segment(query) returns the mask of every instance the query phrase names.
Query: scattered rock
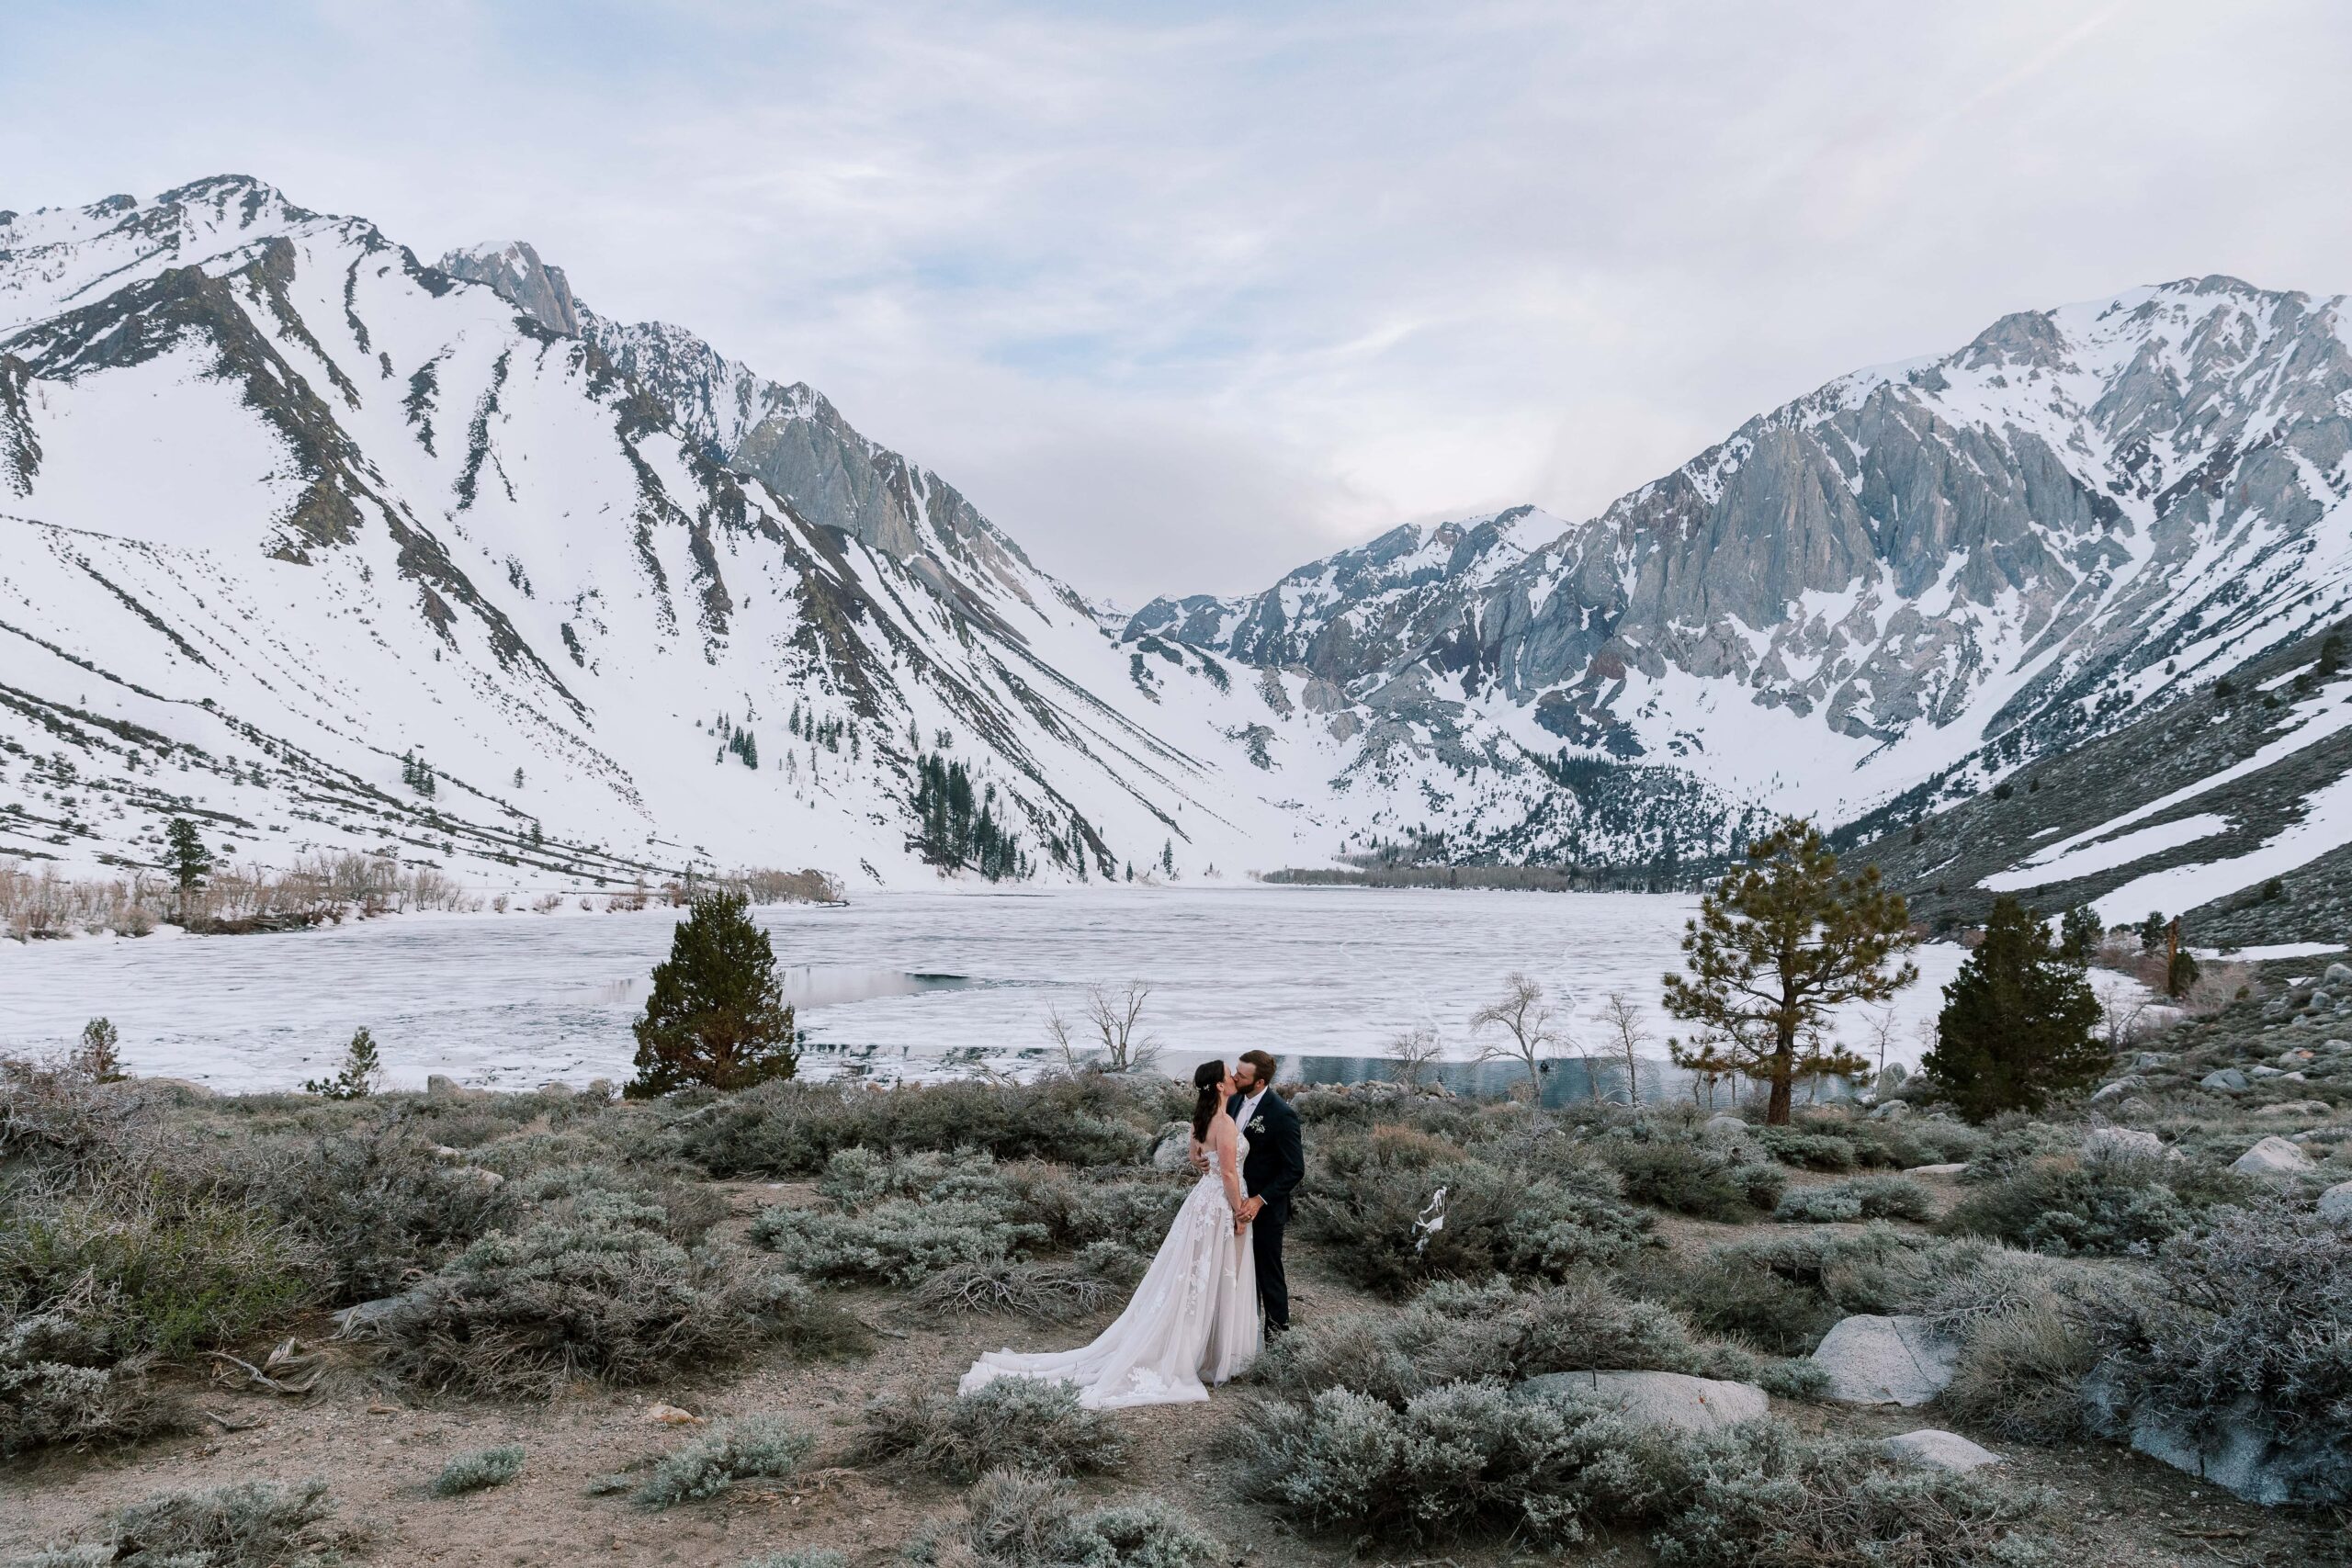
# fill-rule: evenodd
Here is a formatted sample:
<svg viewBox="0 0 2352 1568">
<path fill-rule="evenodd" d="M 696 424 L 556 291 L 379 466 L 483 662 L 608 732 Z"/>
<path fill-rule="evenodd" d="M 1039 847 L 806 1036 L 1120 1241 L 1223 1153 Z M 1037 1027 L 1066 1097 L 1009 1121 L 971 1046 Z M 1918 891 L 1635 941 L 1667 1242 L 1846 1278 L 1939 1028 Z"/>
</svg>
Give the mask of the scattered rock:
<svg viewBox="0 0 2352 1568">
<path fill-rule="evenodd" d="M 2102 1368 L 2086 1378 L 2082 1389 L 2088 1426 L 2101 1436 L 2128 1441 L 2132 1448 L 2258 1505 L 2336 1505 L 2345 1499 L 2345 1472 L 2338 1431 L 2327 1423 L 2312 1423 L 2292 1439 L 2282 1438 L 2274 1429 L 2267 1408 L 2251 1396 L 2229 1412 L 2205 1415 L 2193 1426 L 2148 1408 L 2131 1409 Z"/>
<path fill-rule="evenodd" d="M 1868 1114 L 1871 1120 L 1899 1120 L 1911 1115 L 1911 1107 L 1907 1102 L 1901 1100 L 1891 1100 L 1874 1107 Z"/>
<path fill-rule="evenodd" d="M 2262 1175 L 2291 1173 L 2310 1168 L 2314 1164 L 2302 1149 L 2285 1139 L 2273 1135 L 2263 1138 L 2233 1161 L 2230 1168 L 2245 1174 Z"/>
<path fill-rule="evenodd" d="M 2174 1054 L 2155 1051 L 2143 1051 L 2136 1054 L 2132 1064 L 2134 1068 L 2144 1069 L 2167 1066 L 2174 1060 Z"/>
<path fill-rule="evenodd" d="M 1826 1335 L 1811 1358 L 1830 1376 L 1830 1398 L 1850 1403 L 1919 1405 L 1937 1396 L 1953 1378 L 1959 1346 L 1921 1317 L 1859 1314 L 1843 1318 Z"/>
<path fill-rule="evenodd" d="M 420 1292 L 410 1292 L 361 1303 L 335 1313 L 334 1316 L 337 1337 L 353 1337 L 398 1314 L 421 1299 Z"/>
<path fill-rule="evenodd" d="M 2239 1092 L 2249 1087 L 2249 1081 L 2245 1074 L 2235 1067 L 2224 1067 L 2210 1073 L 2199 1080 L 2199 1088 L 2223 1092 Z"/>
<path fill-rule="evenodd" d="M 704 1419 L 682 1408 L 664 1403 L 657 1403 L 647 1409 L 643 1417 L 647 1422 L 673 1427 L 694 1427 L 705 1424 Z"/>
<path fill-rule="evenodd" d="M 1544 1374 L 1520 1383 L 1520 1393 L 1542 1398 L 1563 1393 L 1596 1397 L 1613 1406 L 1633 1426 L 1707 1432 L 1767 1416 L 1770 1402 L 1764 1390 L 1753 1384 L 1659 1371 L 1606 1371 Z"/>
<path fill-rule="evenodd" d="M 2317 1211 L 2323 1218 L 2340 1225 L 2352 1225 L 2352 1179 L 2330 1187 L 2322 1193 L 2317 1203 Z"/>
<path fill-rule="evenodd" d="M 1749 1124 L 1742 1118 L 1727 1113 L 1718 1113 L 1708 1118 L 1702 1127 L 1702 1135 L 1712 1140 L 1737 1141 L 1746 1139 L 1749 1133 Z"/>
<path fill-rule="evenodd" d="M 1986 1465 L 2003 1463 L 2002 1457 L 1959 1435 L 1939 1429 L 1927 1428 L 1891 1437 L 1882 1446 L 1890 1457 L 1941 1470 L 1965 1472 Z"/>
<path fill-rule="evenodd" d="M 1174 1172 L 1184 1168 L 1187 1163 L 1190 1146 L 1190 1123 L 1171 1123 L 1160 1134 L 1152 1152 L 1151 1162 L 1156 1169 L 1165 1172 Z"/>
<path fill-rule="evenodd" d="M 2141 1130 L 2109 1126 L 2094 1128 L 2086 1133 L 2082 1142 L 2082 1153 L 2086 1159 L 2139 1158 L 2163 1158 L 2168 1151 L 2156 1134 Z"/>
<path fill-rule="evenodd" d="M 1905 1173 L 1911 1176 L 1949 1177 L 1956 1176 L 1967 1169 L 1965 1161 L 1927 1165 L 1906 1168 Z"/>
<path fill-rule="evenodd" d="M 440 1074 L 428 1075 L 425 1090 L 428 1098 L 444 1099 L 462 1098 L 466 1091 L 454 1079 Z"/>
<path fill-rule="evenodd" d="M 2098 1103 L 2131 1093 L 2143 1087 L 2143 1080 L 2134 1074 L 2100 1086 L 2089 1098 L 2091 1103 Z"/>
<path fill-rule="evenodd" d="M 2352 986 L 2352 967 L 2341 962 L 2329 964 L 2322 977 L 2326 984 Z"/>
<path fill-rule="evenodd" d="M 2320 1049 L 2332 1055 L 2340 1055 L 2352 1054 L 2352 1041 L 2331 1038 L 2322 1043 Z"/>
<path fill-rule="evenodd" d="M 2255 1113 L 2261 1116 L 2308 1115 L 2326 1115 L 2332 1109 L 2327 1102 L 2312 1100 L 2281 1102 L 2259 1108 Z"/>
<path fill-rule="evenodd" d="M 2279 1076 L 2282 1070 L 2271 1066 L 2257 1064 L 2245 1069 L 2246 1075 L 2251 1078 L 2260 1078 Z"/>
</svg>

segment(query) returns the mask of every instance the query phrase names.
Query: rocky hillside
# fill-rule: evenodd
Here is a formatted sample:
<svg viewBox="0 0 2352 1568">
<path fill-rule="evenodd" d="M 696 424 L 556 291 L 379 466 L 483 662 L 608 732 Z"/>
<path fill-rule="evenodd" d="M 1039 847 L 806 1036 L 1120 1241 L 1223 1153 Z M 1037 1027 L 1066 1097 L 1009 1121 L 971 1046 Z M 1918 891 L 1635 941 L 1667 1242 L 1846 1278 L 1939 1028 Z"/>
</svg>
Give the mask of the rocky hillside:
<svg viewBox="0 0 2352 1568">
<path fill-rule="evenodd" d="M 309 212 L 251 179 L 226 177 L 74 209 L 0 214 L 0 852 L 88 864 L 154 864 L 164 818 L 184 813 L 241 860 L 354 848 L 457 870 L 478 885 L 594 884 L 703 865 L 820 865 L 856 886 L 931 878 L 943 863 L 1044 879 L 1099 878 L 1159 864 L 1189 875 L 1301 859 L 1319 806 L 1261 788 L 1250 728 L 1306 682 L 1236 682 L 1199 656 L 1152 671 L 939 479 L 862 438 L 813 390 L 767 382 L 675 329 L 605 321 L 526 246 L 467 253 L 430 267 L 365 220 Z"/>
<path fill-rule="evenodd" d="M 2132 813 L 2130 832 L 2175 821 L 2168 791 L 2230 825 L 2195 840 L 2253 879 L 2200 899 L 2300 874 L 2348 836 L 2329 802 L 2332 673 L 2282 694 L 2260 684 L 2344 617 L 2352 552 L 2352 373 L 2337 303 L 2208 277 L 2002 321 L 1953 355 L 1849 376 L 1752 422 L 1675 472 L 1578 523 L 1529 509 L 1387 534 L 1243 599 L 1159 599 L 1112 628 L 941 476 L 865 437 L 814 388 L 767 378 L 680 327 L 608 320 L 526 243 L 455 251 L 430 266 L 363 220 L 309 212 L 253 179 L 228 177 L 75 209 L 0 214 L 0 852 L 92 866 L 154 864 L 163 820 L 188 814 L 242 859 L 358 848 L 514 886 L 625 881 L 695 864 L 822 866 L 857 887 L 982 871 L 1042 880 L 1245 873 L 1338 860 L 1524 863 L 1672 878 L 1728 852 L 1770 811 L 1810 811 L 1863 838 L 2133 746 L 2072 836 Z M 1958 902 L 2047 864 L 2067 884 L 2137 863 L 2099 847 L 2100 872 L 1995 828 L 2013 814 L 1977 807 L 1968 863 L 1896 869 Z M 2256 693 L 2177 755 L 2146 756 L 2227 679 Z M 2290 773 L 2251 761 L 2301 735 Z"/>
<path fill-rule="evenodd" d="M 1476 772 L 1605 779 L 1687 853 L 1720 851 L 1702 832 L 1760 804 L 1847 821 L 1890 807 L 1905 821 L 2184 704 L 2248 661 L 2312 637 L 2345 614 L 2351 561 L 2352 367 L 2339 300 L 2315 300 L 2212 276 L 2002 320 L 1955 354 L 1847 377 L 1754 421 L 1678 470 L 1575 525 L 1528 509 L 1391 536 L 1307 566 L 1251 598 L 1154 601 L 1122 633 L 1133 644 L 1170 641 L 1324 682 L 1335 707 L 1366 728 L 1420 737 L 1432 769 L 1432 823 L 1454 829 L 1447 853 L 1545 854 L 1558 846 L 1540 818 L 1482 838 L 1474 812 L 1493 819 L 1494 784 Z M 2116 810 L 2143 807 L 2162 794 L 2143 773 L 2109 786 Z M 2278 807 L 2294 821 L 2332 819 L 2308 794 Z M 2288 818 L 2252 807 L 2230 818 L 2242 835 Z M 2211 775 L 2229 804 L 2249 774 Z"/>
</svg>

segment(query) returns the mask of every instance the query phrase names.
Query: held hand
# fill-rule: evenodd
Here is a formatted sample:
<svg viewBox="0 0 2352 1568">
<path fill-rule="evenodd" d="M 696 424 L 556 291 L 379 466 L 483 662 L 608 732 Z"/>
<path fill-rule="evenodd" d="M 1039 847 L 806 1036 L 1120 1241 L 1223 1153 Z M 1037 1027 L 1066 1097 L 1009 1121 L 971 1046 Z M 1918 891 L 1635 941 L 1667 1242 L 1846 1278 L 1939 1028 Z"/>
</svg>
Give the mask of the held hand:
<svg viewBox="0 0 2352 1568">
<path fill-rule="evenodd" d="M 1254 1220 L 1264 1206 L 1263 1199 L 1255 1197 L 1246 1198 L 1237 1213 L 1238 1220 L 1244 1225 Z"/>
</svg>

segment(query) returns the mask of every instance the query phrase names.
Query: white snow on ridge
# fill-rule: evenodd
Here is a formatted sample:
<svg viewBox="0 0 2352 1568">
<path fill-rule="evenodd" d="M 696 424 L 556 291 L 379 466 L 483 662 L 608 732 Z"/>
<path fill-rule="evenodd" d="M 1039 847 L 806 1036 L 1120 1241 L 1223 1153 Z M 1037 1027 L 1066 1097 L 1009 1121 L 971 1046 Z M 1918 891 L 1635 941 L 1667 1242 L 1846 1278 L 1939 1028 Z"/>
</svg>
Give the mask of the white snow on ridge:
<svg viewBox="0 0 2352 1568">
<path fill-rule="evenodd" d="M 2203 813 L 2090 844 L 2054 856 L 2047 849 L 2029 857 L 2017 868 L 1984 878 L 1978 885 L 1993 892 L 2018 891 L 2120 867 L 2227 829 L 2232 824 L 2228 818 L 2211 813 Z"/>
<path fill-rule="evenodd" d="M 2352 840 L 2352 773 L 2347 773 L 2304 798 L 2302 818 L 2245 855 L 2216 862 L 2175 867 L 2135 879 L 2097 900 L 2095 907 L 2103 920 L 2110 924 L 2139 918 L 2150 910 L 2185 910 L 2292 871 Z"/>
</svg>

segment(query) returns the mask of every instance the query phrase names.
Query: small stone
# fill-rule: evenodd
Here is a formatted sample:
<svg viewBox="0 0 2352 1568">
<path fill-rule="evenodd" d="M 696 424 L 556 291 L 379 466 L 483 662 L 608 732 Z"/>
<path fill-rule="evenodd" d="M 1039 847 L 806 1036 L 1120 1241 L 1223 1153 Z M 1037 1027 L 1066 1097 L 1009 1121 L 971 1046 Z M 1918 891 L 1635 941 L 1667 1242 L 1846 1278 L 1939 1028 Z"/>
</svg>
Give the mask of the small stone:
<svg viewBox="0 0 2352 1568">
<path fill-rule="evenodd" d="M 673 1427 L 690 1427 L 704 1425 L 703 1418 L 679 1407 L 664 1403 L 656 1403 L 646 1411 L 644 1419 L 650 1423 Z"/>
<path fill-rule="evenodd" d="M 2332 1038 L 2322 1043 L 2320 1049 L 2331 1055 L 2340 1055 L 2352 1054 L 2352 1041 Z"/>
<path fill-rule="evenodd" d="M 1904 1119 L 1911 1114 L 1911 1108 L 1907 1102 L 1900 1100 L 1891 1100 L 1874 1107 L 1869 1113 L 1869 1119 L 1892 1121 Z"/>
<path fill-rule="evenodd" d="M 1967 1168 L 1965 1162 L 1951 1162 L 1906 1168 L 1905 1174 L 1914 1176 L 1940 1177 L 1956 1177 Z"/>
<path fill-rule="evenodd" d="M 2100 1103 L 2130 1093 L 2144 1086 L 2143 1080 L 2136 1076 L 2131 1076 L 2102 1085 L 2089 1098 L 2090 1103 Z"/>
<path fill-rule="evenodd" d="M 464 1090 L 454 1079 L 441 1074 L 434 1074 L 427 1077 L 425 1091 L 429 1098 L 457 1098 L 463 1095 Z"/>
<path fill-rule="evenodd" d="M 2282 1072 L 2278 1077 L 2278 1082 L 2283 1083 L 2292 1082 L 2300 1083 L 2308 1081 L 2306 1074 L 2300 1070 Z"/>
<path fill-rule="evenodd" d="M 1188 1161 L 1190 1147 L 1190 1126 L 1186 1123 L 1173 1123 L 1163 1130 L 1152 1151 L 1151 1163 L 1156 1169 L 1165 1172 L 1174 1172 L 1184 1168 Z"/>
<path fill-rule="evenodd" d="M 2284 1174 L 2308 1169 L 2314 1164 L 2302 1149 L 2283 1138 L 2273 1135 L 2263 1138 L 2233 1161 L 2230 1168 L 2240 1173 L 2257 1175 Z"/>
<path fill-rule="evenodd" d="M 2174 1060 L 2174 1054 L 2155 1051 L 2143 1051 L 2136 1054 L 2132 1064 L 2135 1068 L 2144 1069 L 2166 1066 Z"/>
<path fill-rule="evenodd" d="M 2329 964 L 2322 977 L 2328 984 L 2352 986 L 2352 967 L 2341 962 Z"/>
<path fill-rule="evenodd" d="M 2335 1224 L 2352 1226 L 2352 1179 L 2330 1187 L 2322 1193 L 2317 1203 L 2317 1211 L 2323 1218 Z"/>
<path fill-rule="evenodd" d="M 2141 1130 L 2118 1127 L 2098 1127 L 2089 1130 L 2083 1137 L 2082 1151 L 2086 1159 L 2162 1158 L 2166 1152 L 2165 1145 L 2155 1134 Z"/>
<path fill-rule="evenodd" d="M 2247 1077 L 2251 1078 L 2260 1078 L 2279 1076 L 2281 1069 L 2266 1065 L 2256 1064 L 2245 1069 Z"/>
<path fill-rule="evenodd" d="M 2235 1067 L 2224 1067 L 2207 1074 L 2199 1082 L 2199 1088 L 2222 1092 L 2238 1092 L 2247 1089 L 2249 1081 L 2245 1074 Z"/>
<path fill-rule="evenodd" d="M 1960 1472 L 2003 1462 L 2002 1457 L 1957 1434 L 1929 1427 L 1885 1438 L 1883 1448 L 1889 1457 L 1925 1466 Z"/>
<path fill-rule="evenodd" d="M 2312 1100 L 2281 1102 L 2259 1108 L 2255 1113 L 2263 1116 L 2279 1116 L 2326 1115 L 2332 1108 L 2324 1101 Z"/>
<path fill-rule="evenodd" d="M 1712 1140 L 1737 1141 L 1747 1138 L 1749 1133 L 1749 1124 L 1742 1118 L 1727 1113 L 1718 1113 L 1708 1118 L 1702 1129 L 1703 1135 Z"/>
</svg>

